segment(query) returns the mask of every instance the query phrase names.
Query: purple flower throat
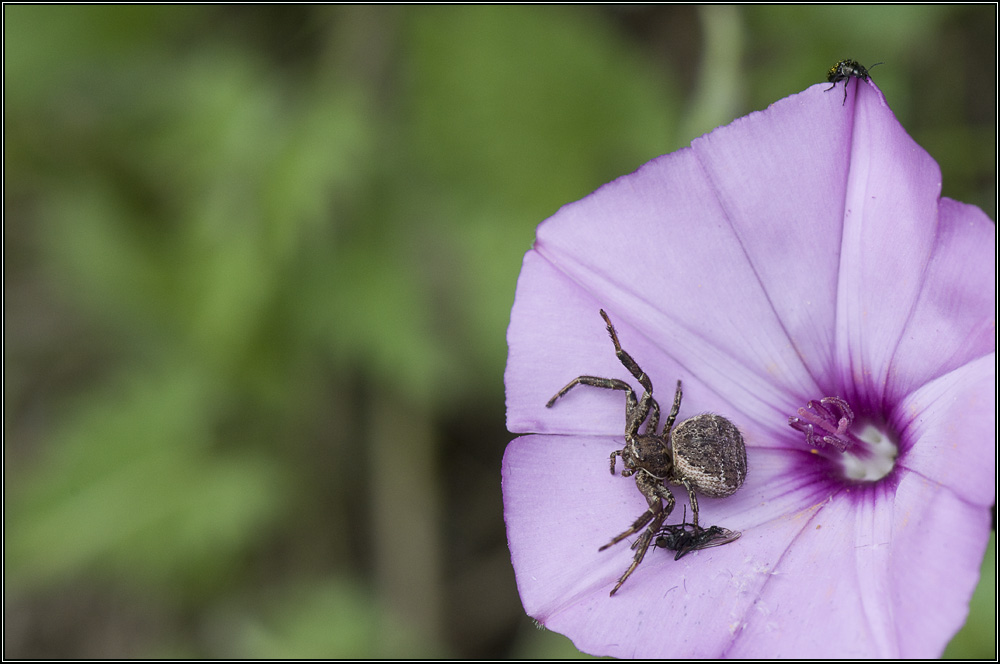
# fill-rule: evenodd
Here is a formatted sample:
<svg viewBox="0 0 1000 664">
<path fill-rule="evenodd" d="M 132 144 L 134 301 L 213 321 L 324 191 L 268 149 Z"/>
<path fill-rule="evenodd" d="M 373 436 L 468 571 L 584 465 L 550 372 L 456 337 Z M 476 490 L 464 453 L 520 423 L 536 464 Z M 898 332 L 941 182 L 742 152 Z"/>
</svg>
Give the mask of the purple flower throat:
<svg viewBox="0 0 1000 664">
<path fill-rule="evenodd" d="M 806 407 L 800 407 L 797 411 L 798 416 L 789 416 L 789 426 L 805 435 L 806 443 L 812 447 L 814 453 L 833 459 L 839 457 L 824 449 L 828 446 L 840 453 L 839 459 L 842 464 L 845 478 L 856 481 L 873 482 L 883 478 L 893 469 L 899 448 L 889 433 L 869 422 L 858 435 L 854 430 L 855 415 L 847 401 L 840 397 L 825 397 L 819 400 L 810 400 Z"/>
</svg>

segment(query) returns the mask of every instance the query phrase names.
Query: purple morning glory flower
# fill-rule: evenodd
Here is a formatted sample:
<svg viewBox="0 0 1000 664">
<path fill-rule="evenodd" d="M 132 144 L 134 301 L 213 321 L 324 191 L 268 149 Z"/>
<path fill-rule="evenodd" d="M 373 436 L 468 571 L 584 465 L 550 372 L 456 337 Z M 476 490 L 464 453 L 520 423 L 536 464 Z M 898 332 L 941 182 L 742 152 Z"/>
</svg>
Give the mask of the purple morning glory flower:
<svg viewBox="0 0 1000 664">
<path fill-rule="evenodd" d="M 995 226 L 978 208 L 940 197 L 941 174 L 935 161 L 904 132 L 874 84 L 856 82 L 846 102 L 820 84 L 700 138 L 688 148 L 657 159 L 561 210 L 538 227 L 536 245 L 525 257 L 508 331 L 509 357 L 505 376 L 509 430 L 528 434 L 509 443 L 502 466 L 505 519 L 519 592 L 527 613 L 589 653 L 622 657 L 937 657 L 965 619 L 988 537 L 995 494 Z M 676 556 L 655 546 L 612 598 L 608 593 L 632 561 L 631 538 L 600 552 L 599 548 L 631 525 L 648 505 L 633 479 L 609 474 L 609 454 L 624 443 L 624 392 L 581 385 L 546 409 L 546 403 L 565 383 L 582 374 L 623 379 L 642 390 L 617 359 L 598 311 L 603 308 L 614 323 L 623 347 L 652 379 L 655 397 L 668 410 L 678 378 L 685 388 L 678 421 L 706 411 L 726 416 L 743 431 L 749 466 L 744 486 L 731 497 L 699 499 L 701 524 L 743 534 L 738 540 Z M 688 493 L 671 484 L 678 505 L 666 523 L 680 524 Z"/>
</svg>

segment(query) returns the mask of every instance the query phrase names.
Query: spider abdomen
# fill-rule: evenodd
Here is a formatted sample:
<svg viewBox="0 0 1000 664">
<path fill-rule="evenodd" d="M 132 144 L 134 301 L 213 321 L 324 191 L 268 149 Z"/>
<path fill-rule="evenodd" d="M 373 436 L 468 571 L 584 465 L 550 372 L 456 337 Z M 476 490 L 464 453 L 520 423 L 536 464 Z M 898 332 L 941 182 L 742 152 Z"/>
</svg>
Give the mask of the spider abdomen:
<svg viewBox="0 0 1000 664">
<path fill-rule="evenodd" d="M 738 428 L 726 418 L 713 414 L 701 414 L 681 422 L 671 432 L 675 477 L 687 479 L 695 490 L 709 497 L 724 497 L 734 494 L 742 485 L 747 473 L 747 459 L 744 441 Z"/>
</svg>

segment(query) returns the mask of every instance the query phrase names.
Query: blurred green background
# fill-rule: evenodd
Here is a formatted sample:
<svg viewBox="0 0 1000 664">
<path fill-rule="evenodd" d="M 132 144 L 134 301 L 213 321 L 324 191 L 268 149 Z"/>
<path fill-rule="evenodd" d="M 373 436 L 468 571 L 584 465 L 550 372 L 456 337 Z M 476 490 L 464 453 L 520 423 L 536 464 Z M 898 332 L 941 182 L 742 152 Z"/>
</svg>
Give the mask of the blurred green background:
<svg viewBox="0 0 1000 664">
<path fill-rule="evenodd" d="M 4 6 L 4 306 L 5 656 L 14 658 L 229 657 L 550 657 L 576 654 L 567 638 L 535 629 L 520 607 L 506 545 L 498 471 L 503 450 L 505 333 L 520 264 L 537 224 L 561 206 L 716 127 L 822 80 L 839 58 L 886 63 L 872 73 L 904 126 L 941 163 L 945 195 L 979 205 L 996 219 L 996 7 L 529 7 L 98 7 Z M 947 655 L 995 658 L 995 543 L 991 543 L 969 622 Z"/>
</svg>

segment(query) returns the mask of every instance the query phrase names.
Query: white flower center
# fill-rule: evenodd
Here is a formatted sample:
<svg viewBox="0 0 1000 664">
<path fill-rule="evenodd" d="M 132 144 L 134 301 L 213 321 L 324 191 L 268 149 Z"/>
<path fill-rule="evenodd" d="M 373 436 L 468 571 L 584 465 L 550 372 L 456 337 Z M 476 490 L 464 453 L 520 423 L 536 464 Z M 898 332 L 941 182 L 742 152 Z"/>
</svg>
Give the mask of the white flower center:
<svg viewBox="0 0 1000 664">
<path fill-rule="evenodd" d="M 849 450 L 840 455 L 846 477 L 853 480 L 867 482 L 874 482 L 884 477 L 893 469 L 898 453 L 898 448 L 891 438 L 872 424 L 869 424 L 856 436 L 867 444 L 863 454 L 858 455 Z"/>
</svg>

